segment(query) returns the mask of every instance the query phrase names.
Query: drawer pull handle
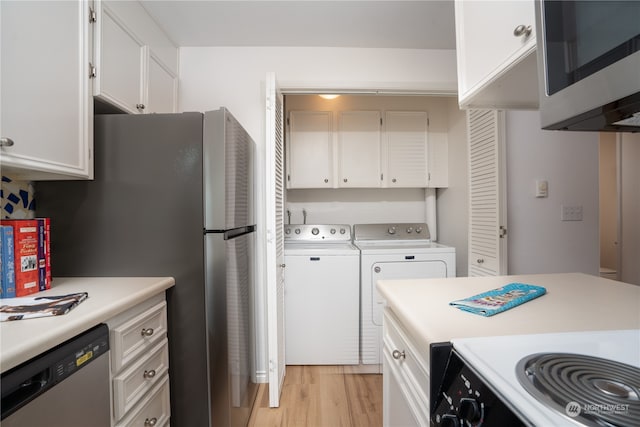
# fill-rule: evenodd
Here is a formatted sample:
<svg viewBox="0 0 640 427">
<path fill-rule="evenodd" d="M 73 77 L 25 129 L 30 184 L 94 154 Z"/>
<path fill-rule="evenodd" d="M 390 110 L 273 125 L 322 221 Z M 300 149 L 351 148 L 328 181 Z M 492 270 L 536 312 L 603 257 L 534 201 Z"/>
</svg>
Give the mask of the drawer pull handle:
<svg viewBox="0 0 640 427">
<path fill-rule="evenodd" d="M 144 337 L 149 337 L 153 335 L 154 331 L 154 329 L 152 328 L 143 328 L 141 332 L 141 335 Z"/>
<path fill-rule="evenodd" d="M 145 427 L 151 427 L 156 425 L 157 423 L 157 419 L 158 418 L 154 417 L 150 419 L 149 418 L 145 419 L 144 424 Z"/>
<path fill-rule="evenodd" d="M 400 351 L 396 349 L 392 353 L 392 357 L 397 360 L 405 359 L 406 358 L 405 351 Z"/>
<path fill-rule="evenodd" d="M 151 370 L 147 371 L 145 370 L 143 374 L 143 377 L 146 379 L 151 379 L 155 377 L 156 373 L 156 371 L 155 370 Z"/>
<path fill-rule="evenodd" d="M 478 260 L 477 258 L 477 262 L 478 264 L 482 264 L 484 263 L 484 259 L 480 258 Z"/>
</svg>

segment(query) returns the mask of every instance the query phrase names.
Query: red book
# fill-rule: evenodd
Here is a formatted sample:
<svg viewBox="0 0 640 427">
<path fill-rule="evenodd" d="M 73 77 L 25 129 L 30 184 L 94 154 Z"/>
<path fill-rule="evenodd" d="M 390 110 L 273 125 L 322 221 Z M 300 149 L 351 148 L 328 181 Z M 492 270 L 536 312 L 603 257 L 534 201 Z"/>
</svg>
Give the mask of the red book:
<svg viewBox="0 0 640 427">
<path fill-rule="evenodd" d="M 46 289 L 50 289 L 52 284 L 51 265 L 51 233 L 50 235 L 51 229 L 51 225 L 50 218 L 46 217 L 48 218 L 44 218 L 45 224 L 45 247 L 46 269 Z"/>
<path fill-rule="evenodd" d="M 2 224 L 12 226 L 14 230 L 14 247 L 15 269 L 15 288 L 17 297 L 29 295 L 39 291 L 38 250 L 38 220 L 1 220 Z"/>
<path fill-rule="evenodd" d="M 46 222 L 44 218 L 35 218 L 38 222 L 38 263 L 39 285 L 39 290 L 43 291 L 49 288 L 47 279 L 46 274 L 46 234 L 45 230 L 46 226 Z"/>
</svg>

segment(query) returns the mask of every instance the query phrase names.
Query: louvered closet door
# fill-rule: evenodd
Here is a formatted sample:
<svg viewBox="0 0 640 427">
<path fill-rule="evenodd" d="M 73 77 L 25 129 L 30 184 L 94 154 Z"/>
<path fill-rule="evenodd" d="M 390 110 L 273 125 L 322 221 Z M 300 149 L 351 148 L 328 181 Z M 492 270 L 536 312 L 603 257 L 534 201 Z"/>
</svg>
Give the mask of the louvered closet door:
<svg viewBox="0 0 640 427">
<path fill-rule="evenodd" d="M 274 73 L 268 73 L 266 79 L 266 112 L 265 165 L 267 198 L 266 205 L 266 247 L 267 296 L 268 349 L 269 367 L 269 399 L 271 407 L 278 407 L 280 395 L 285 374 L 284 270 L 284 141 L 283 97 L 277 86 L 276 78 Z"/>
<path fill-rule="evenodd" d="M 469 259 L 468 272 L 469 276 L 489 276 L 506 274 L 506 232 L 505 171 L 502 159 L 504 140 L 504 113 L 492 110 L 467 110 L 467 118 L 469 149 Z"/>
</svg>

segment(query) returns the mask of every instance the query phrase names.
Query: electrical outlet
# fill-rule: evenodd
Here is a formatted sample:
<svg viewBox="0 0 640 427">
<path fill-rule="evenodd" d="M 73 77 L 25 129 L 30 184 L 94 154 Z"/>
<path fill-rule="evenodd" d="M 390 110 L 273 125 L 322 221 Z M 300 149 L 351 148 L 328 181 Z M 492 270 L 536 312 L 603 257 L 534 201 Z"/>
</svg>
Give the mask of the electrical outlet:
<svg viewBox="0 0 640 427">
<path fill-rule="evenodd" d="M 561 221 L 583 221 L 583 207 L 580 205 L 571 205 L 573 206 L 565 205 L 561 205 Z"/>
</svg>

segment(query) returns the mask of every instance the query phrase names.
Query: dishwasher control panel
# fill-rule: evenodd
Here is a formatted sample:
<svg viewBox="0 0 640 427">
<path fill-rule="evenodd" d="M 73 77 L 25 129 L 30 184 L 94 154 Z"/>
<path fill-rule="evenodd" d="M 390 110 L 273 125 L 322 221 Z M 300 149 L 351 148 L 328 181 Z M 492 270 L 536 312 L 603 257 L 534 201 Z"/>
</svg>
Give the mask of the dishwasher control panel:
<svg viewBox="0 0 640 427">
<path fill-rule="evenodd" d="M 53 366 L 53 378 L 55 383 L 61 381 L 98 357 L 109 351 L 108 335 L 105 337 L 97 337 L 92 339 L 84 345 L 79 342 L 72 354 L 67 355 Z"/>
</svg>

